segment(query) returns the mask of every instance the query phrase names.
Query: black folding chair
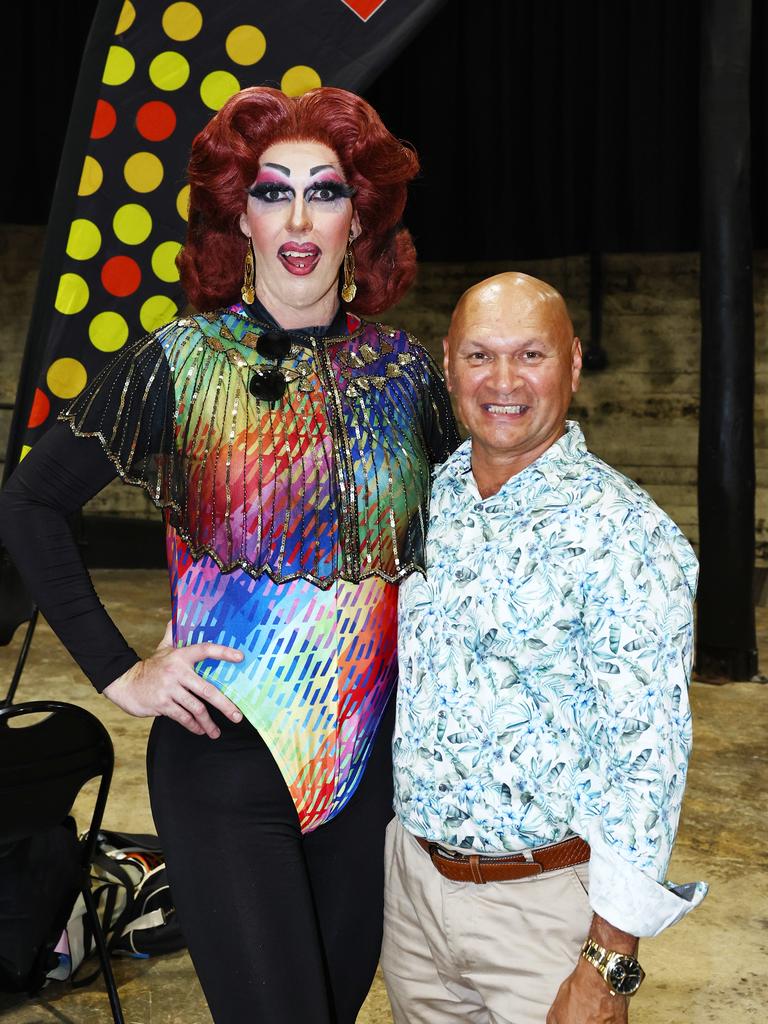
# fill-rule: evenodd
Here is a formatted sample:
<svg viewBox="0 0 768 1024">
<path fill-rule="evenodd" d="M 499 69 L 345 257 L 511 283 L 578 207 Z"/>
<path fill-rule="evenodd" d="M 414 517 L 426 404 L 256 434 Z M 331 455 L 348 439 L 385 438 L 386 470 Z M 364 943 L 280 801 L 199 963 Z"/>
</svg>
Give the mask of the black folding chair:
<svg viewBox="0 0 768 1024">
<path fill-rule="evenodd" d="M 21 644 L 20 650 L 10 682 L 9 687 L 4 697 L 0 697 L 0 707 L 12 704 L 28 654 L 38 617 L 38 609 L 27 592 L 17 572 L 6 551 L 0 545 L 0 646 L 7 646 L 11 642 L 18 627 L 26 622 L 27 626 Z"/>
<path fill-rule="evenodd" d="M 112 775 L 114 758 L 110 737 L 102 723 L 88 711 L 75 705 L 51 701 L 34 701 L 0 708 L 0 845 L 14 843 L 64 824 L 81 789 L 90 779 L 101 778 L 88 832 L 80 842 L 80 888 L 103 972 L 115 1024 L 124 1024 L 123 1014 L 104 935 L 91 892 L 90 874 L 96 839 L 102 820 Z M 66 915 L 71 906 L 62 908 Z"/>
</svg>

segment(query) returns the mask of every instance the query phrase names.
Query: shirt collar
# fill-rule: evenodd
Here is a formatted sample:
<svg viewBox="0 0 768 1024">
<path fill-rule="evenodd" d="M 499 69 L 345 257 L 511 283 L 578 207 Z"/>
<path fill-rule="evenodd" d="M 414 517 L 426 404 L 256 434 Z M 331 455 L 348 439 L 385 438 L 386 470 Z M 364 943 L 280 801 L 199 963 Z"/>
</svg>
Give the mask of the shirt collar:
<svg viewBox="0 0 768 1024">
<path fill-rule="evenodd" d="M 529 487 L 533 481 L 543 477 L 550 486 L 556 486 L 577 461 L 587 455 L 588 451 L 582 430 L 576 421 L 566 420 L 566 432 L 532 463 L 519 473 L 510 478 L 496 494 L 486 499 L 517 496 L 521 488 Z M 437 470 L 435 476 L 436 482 L 452 480 L 459 482 L 464 478 L 464 482 L 474 490 L 474 480 L 471 470 L 472 439 L 468 438 L 459 447 Z"/>
<path fill-rule="evenodd" d="M 336 337 L 348 334 L 347 315 L 345 308 L 340 304 L 332 320 L 326 325 L 317 325 L 288 329 L 284 329 L 258 299 L 254 299 L 253 303 L 242 303 L 242 307 L 248 316 L 260 325 L 271 329 L 284 330 L 298 343 L 307 345 L 311 343 L 311 338 Z"/>
</svg>

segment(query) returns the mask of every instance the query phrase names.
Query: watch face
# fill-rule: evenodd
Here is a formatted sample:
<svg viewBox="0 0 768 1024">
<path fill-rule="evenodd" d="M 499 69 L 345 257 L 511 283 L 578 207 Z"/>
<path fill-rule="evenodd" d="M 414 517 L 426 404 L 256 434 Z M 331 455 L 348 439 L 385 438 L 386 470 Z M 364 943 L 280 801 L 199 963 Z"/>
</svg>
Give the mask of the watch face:
<svg viewBox="0 0 768 1024">
<path fill-rule="evenodd" d="M 614 991 L 623 995 L 631 995 L 635 993 L 643 980 L 644 974 L 641 967 L 633 957 L 617 955 L 606 973 L 606 979 Z"/>
</svg>

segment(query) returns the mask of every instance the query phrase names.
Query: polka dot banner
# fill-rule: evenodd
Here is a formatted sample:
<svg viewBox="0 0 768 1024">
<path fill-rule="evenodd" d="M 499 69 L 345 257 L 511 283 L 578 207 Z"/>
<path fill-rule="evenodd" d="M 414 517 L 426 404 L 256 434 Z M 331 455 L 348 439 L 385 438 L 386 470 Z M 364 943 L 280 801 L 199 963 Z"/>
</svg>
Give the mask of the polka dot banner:
<svg viewBox="0 0 768 1024">
<path fill-rule="evenodd" d="M 176 199 L 176 208 L 179 215 L 185 222 L 188 218 L 190 187 L 186 184 L 179 192 Z"/>
<path fill-rule="evenodd" d="M 202 28 L 203 20 L 199 6 L 188 2 L 176 2 L 167 7 L 162 17 L 162 26 L 165 33 L 172 39 L 178 41 L 187 41 L 196 37 Z"/>
<path fill-rule="evenodd" d="M 235 76 L 225 71 L 215 71 L 206 76 L 203 80 L 200 87 L 200 94 L 204 104 L 212 110 L 219 110 L 230 97 L 240 90 L 240 83 Z"/>
<path fill-rule="evenodd" d="M 136 11 L 133 3 L 129 0 L 125 0 L 120 14 L 115 32 L 116 35 L 120 35 L 126 32 L 134 23 L 136 16 Z"/>
<path fill-rule="evenodd" d="M 120 207 L 116 212 L 113 219 L 113 230 L 118 239 L 127 245 L 139 245 L 148 238 L 152 228 L 152 218 L 145 206 L 129 203 Z"/>
<path fill-rule="evenodd" d="M 159 89 L 166 91 L 174 91 L 180 89 L 186 82 L 190 74 L 190 68 L 189 63 L 183 55 L 174 51 L 166 51 L 154 58 L 149 67 L 149 76 L 152 83 Z"/>
<path fill-rule="evenodd" d="M 128 324 L 124 317 L 113 311 L 103 311 L 91 319 L 88 329 L 89 339 L 95 348 L 103 352 L 114 352 L 121 348 L 127 340 L 129 335 L 129 329 Z"/>
<path fill-rule="evenodd" d="M 155 154 L 148 152 L 138 152 L 129 157 L 124 166 L 124 177 L 130 188 L 137 192 L 146 193 L 154 191 L 162 181 L 164 173 L 163 164 Z"/>
<path fill-rule="evenodd" d="M 357 91 L 353 75 L 364 72 L 371 78 L 385 60 L 389 38 L 401 46 L 404 15 L 417 28 L 414 10 L 439 4 L 439 0 L 330 0 L 301 7 L 301 17 L 293 17 L 291 6 L 258 4 L 250 0 L 126 0 L 116 4 L 97 4 L 81 80 L 92 84 L 78 91 L 70 135 L 62 157 L 62 180 L 72 181 L 73 203 L 60 203 L 52 212 L 51 237 L 61 238 L 59 263 L 40 287 L 45 313 L 36 328 L 35 351 L 45 352 L 45 361 L 23 386 L 21 426 L 11 457 L 16 459 L 55 420 L 62 407 L 95 377 L 112 355 L 135 338 L 168 322 L 187 305 L 176 262 L 186 235 L 190 195 L 186 177 L 191 142 L 209 120 L 241 88 L 259 84 L 277 85 L 292 98 L 325 84 L 342 84 Z"/>
<path fill-rule="evenodd" d="M 85 308 L 89 298 L 89 287 L 81 275 L 73 273 L 64 273 L 60 279 L 54 305 L 57 311 L 66 315 L 73 315 Z"/>
<path fill-rule="evenodd" d="M 107 137 L 115 128 L 117 120 L 116 112 L 112 104 L 105 100 L 99 99 L 96 106 L 91 131 L 91 139 L 101 139 Z"/>
<path fill-rule="evenodd" d="M 49 391 L 55 396 L 62 399 L 71 399 L 77 396 L 83 389 L 87 382 L 87 372 L 82 362 L 77 359 L 65 357 L 55 360 L 50 366 L 46 375 L 46 381 Z"/>
<path fill-rule="evenodd" d="M 51 406 L 50 399 L 40 388 L 36 388 L 35 391 L 31 410 L 28 422 L 28 427 L 33 429 L 45 422 L 49 415 Z"/>
<path fill-rule="evenodd" d="M 108 259 L 101 270 L 101 281 L 104 288 L 110 295 L 117 297 L 125 297 L 134 293 L 139 287 L 142 277 L 142 273 L 137 261 L 130 257 L 119 255 Z"/>
<path fill-rule="evenodd" d="M 97 160 L 89 155 L 85 157 L 78 193 L 79 196 L 89 196 L 93 194 L 100 188 L 103 181 L 103 171 L 101 166 Z"/>
<path fill-rule="evenodd" d="M 170 105 L 162 101 L 149 101 L 140 107 L 136 116 L 136 128 L 140 135 L 149 141 L 155 142 L 163 141 L 171 136 L 176 128 L 177 120 L 175 112 Z"/>
<path fill-rule="evenodd" d="M 65 252 L 72 258 L 79 261 L 89 260 L 98 252 L 101 246 L 101 234 L 98 227 L 92 222 L 86 219 L 79 218 L 72 222 Z"/>
<path fill-rule="evenodd" d="M 299 96 L 312 89 L 320 87 L 322 83 L 319 75 L 313 68 L 303 65 L 297 65 L 288 69 L 283 75 L 281 81 L 281 90 L 288 96 Z"/>
<path fill-rule="evenodd" d="M 110 48 L 104 70 L 103 79 L 104 84 L 110 86 L 118 86 L 123 84 L 131 78 L 135 69 L 135 60 L 131 53 L 124 47 L 115 45 Z"/>
<path fill-rule="evenodd" d="M 156 276 L 161 280 L 169 283 L 179 280 L 179 272 L 175 262 L 182 247 L 181 243 L 174 241 L 166 241 L 157 246 L 152 255 L 151 266 Z"/>
<path fill-rule="evenodd" d="M 142 304 L 140 312 L 140 321 L 143 328 L 148 332 L 156 329 L 172 320 L 178 311 L 178 307 L 174 301 L 165 295 L 153 295 Z"/>
<path fill-rule="evenodd" d="M 266 50 L 266 38 L 260 29 L 252 25 L 239 25 L 229 33 L 226 40 L 225 47 L 228 57 L 237 64 L 249 66 L 255 64 L 264 57 Z"/>
</svg>

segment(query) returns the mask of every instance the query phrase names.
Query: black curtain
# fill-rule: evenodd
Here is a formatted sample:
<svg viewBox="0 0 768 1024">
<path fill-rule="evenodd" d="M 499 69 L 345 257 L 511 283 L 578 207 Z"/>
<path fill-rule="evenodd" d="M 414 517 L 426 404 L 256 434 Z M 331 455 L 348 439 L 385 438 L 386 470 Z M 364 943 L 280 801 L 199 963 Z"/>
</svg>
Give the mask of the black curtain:
<svg viewBox="0 0 768 1024">
<path fill-rule="evenodd" d="M 415 189 L 407 220 L 415 233 L 423 259 L 470 259 L 550 256 L 591 250 L 681 250 L 697 248 L 698 0 L 666 0 L 491 2 L 451 2 L 367 94 L 396 133 L 417 143 L 423 160 L 423 179 Z"/>
<path fill-rule="evenodd" d="M 0 172 L 0 221 L 4 223 L 44 224 L 47 220 L 83 51 L 98 0 L 68 0 L 64 3 L 41 0 L 21 0 L 5 6 L 3 14 L 3 58 L 0 64 L 0 87 L 5 98 L 3 113 L 4 154 Z"/>
<path fill-rule="evenodd" d="M 450 0 L 366 93 L 391 129 L 417 146 L 424 170 L 413 188 L 406 218 L 424 260 L 462 260 L 553 256 L 586 251 L 698 250 L 698 109 L 700 0 Z M 96 0 L 71 0 L 65 5 L 29 0 L 11 7 L 4 26 L 10 34 L 1 72 L 6 95 L 6 158 L 2 164 L 2 221 L 45 223 L 81 54 Z M 753 113 L 754 245 L 768 248 L 768 71 L 768 5 L 754 3 Z"/>
</svg>

